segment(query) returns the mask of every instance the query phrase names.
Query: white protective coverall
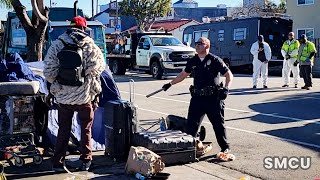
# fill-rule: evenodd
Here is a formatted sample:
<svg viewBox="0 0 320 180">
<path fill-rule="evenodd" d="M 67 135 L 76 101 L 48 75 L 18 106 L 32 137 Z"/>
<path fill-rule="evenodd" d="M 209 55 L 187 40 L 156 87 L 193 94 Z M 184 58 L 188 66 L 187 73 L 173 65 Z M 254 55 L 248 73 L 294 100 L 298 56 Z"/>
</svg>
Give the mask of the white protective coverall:
<svg viewBox="0 0 320 180">
<path fill-rule="evenodd" d="M 260 75 L 261 74 L 263 81 L 263 85 L 266 86 L 267 86 L 268 74 L 268 61 L 272 60 L 271 59 L 271 49 L 268 43 L 262 41 L 264 48 L 265 55 L 267 60 L 266 62 L 263 62 L 258 59 L 259 47 L 259 43 L 258 41 L 254 43 L 253 43 L 250 51 L 253 56 L 253 86 L 257 86 L 258 82 L 258 79 Z"/>
</svg>

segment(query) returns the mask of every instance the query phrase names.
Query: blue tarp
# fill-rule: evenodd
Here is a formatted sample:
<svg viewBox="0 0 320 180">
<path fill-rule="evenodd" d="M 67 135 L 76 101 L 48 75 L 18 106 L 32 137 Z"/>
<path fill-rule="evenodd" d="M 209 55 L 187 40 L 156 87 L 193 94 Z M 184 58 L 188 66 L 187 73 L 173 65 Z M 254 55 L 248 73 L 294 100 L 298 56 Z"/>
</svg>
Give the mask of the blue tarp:
<svg viewBox="0 0 320 180">
<path fill-rule="evenodd" d="M 18 53 L 14 53 L 16 54 L 11 54 L 8 59 L 4 60 L 1 61 L 0 66 L 0 82 L 18 81 L 22 79 L 31 81 L 35 79 L 34 75 L 31 69 L 26 65 L 21 57 Z"/>
<path fill-rule="evenodd" d="M 21 57 L 18 53 L 13 53 L 15 54 L 12 54 L 6 59 L 1 60 L 0 65 L 0 82 L 10 82 L 15 81 L 13 82 L 20 81 L 39 81 L 40 85 L 40 92 L 46 94 L 48 94 L 46 85 L 45 80 L 42 76 L 36 75 L 33 72 L 26 63 L 25 64 L 23 60 Z"/>
<path fill-rule="evenodd" d="M 94 114 L 94 119 L 92 129 L 92 140 L 91 138 L 92 145 L 92 149 L 93 151 L 100 150 L 105 150 L 105 141 L 104 122 L 105 118 L 104 117 L 104 108 L 100 107 L 98 107 Z M 56 107 L 52 107 L 48 114 L 48 129 L 47 134 L 50 141 L 54 146 L 55 144 L 59 126 L 58 125 L 58 111 Z M 81 135 L 80 122 L 77 116 L 77 113 L 75 113 L 72 120 L 72 127 L 71 132 L 76 139 L 80 142 L 81 138 Z"/>
</svg>

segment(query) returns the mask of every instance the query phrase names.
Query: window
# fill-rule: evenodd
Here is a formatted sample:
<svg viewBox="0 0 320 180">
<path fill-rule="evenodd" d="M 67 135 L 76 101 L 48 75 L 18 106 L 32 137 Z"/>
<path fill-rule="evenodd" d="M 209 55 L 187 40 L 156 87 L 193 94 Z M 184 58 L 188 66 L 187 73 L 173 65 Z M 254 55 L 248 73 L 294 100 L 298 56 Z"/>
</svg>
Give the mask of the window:
<svg viewBox="0 0 320 180">
<path fill-rule="evenodd" d="M 151 43 L 155 46 L 178 46 L 183 44 L 176 38 L 174 37 L 151 37 Z"/>
<path fill-rule="evenodd" d="M 314 0 L 297 0 L 297 5 L 307 5 L 314 4 Z"/>
<path fill-rule="evenodd" d="M 202 37 L 208 38 L 209 34 L 209 31 L 207 30 L 203 31 L 195 31 L 194 34 L 194 41 L 196 42 L 197 41 Z"/>
<path fill-rule="evenodd" d="M 183 42 L 185 43 L 186 42 L 190 43 L 188 44 L 190 45 L 192 41 L 192 34 L 184 34 L 184 38 Z"/>
<path fill-rule="evenodd" d="M 138 49 L 149 49 L 150 48 L 150 44 L 147 38 L 141 38 L 139 44 L 138 45 Z"/>
<path fill-rule="evenodd" d="M 218 33 L 218 41 L 220 42 L 224 41 L 224 30 L 219 30 Z"/>
<path fill-rule="evenodd" d="M 297 29 L 297 34 L 298 36 L 296 37 L 300 37 L 303 33 L 304 34 L 309 38 L 307 39 L 313 39 L 314 37 L 314 29 L 312 28 L 306 28 L 302 29 Z"/>
<path fill-rule="evenodd" d="M 246 34 L 247 28 L 236 28 L 238 29 L 234 29 L 234 33 L 233 40 L 237 41 L 240 40 L 245 40 L 246 38 Z"/>
</svg>

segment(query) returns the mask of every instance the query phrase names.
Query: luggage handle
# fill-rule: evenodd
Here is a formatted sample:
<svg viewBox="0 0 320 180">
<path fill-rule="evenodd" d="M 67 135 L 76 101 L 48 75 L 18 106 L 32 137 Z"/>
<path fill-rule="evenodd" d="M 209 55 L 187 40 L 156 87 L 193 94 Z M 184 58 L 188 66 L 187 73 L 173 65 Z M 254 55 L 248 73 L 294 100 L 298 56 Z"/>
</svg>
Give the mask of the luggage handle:
<svg viewBox="0 0 320 180">
<path fill-rule="evenodd" d="M 135 100 L 135 90 L 134 81 L 135 80 L 131 79 L 129 81 L 129 90 L 130 98 L 130 102 L 134 102 Z"/>
</svg>

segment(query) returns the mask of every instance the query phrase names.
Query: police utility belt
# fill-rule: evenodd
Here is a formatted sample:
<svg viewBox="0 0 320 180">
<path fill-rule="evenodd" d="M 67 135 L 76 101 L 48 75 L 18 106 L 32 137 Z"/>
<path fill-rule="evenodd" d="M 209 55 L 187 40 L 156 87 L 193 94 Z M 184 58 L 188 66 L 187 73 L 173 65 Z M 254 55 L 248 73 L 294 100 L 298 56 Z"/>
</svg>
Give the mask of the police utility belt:
<svg viewBox="0 0 320 180">
<path fill-rule="evenodd" d="M 189 89 L 191 94 L 191 96 L 210 96 L 217 95 L 218 93 L 219 88 L 215 86 L 207 86 L 201 89 L 195 87 L 191 85 Z"/>
</svg>

